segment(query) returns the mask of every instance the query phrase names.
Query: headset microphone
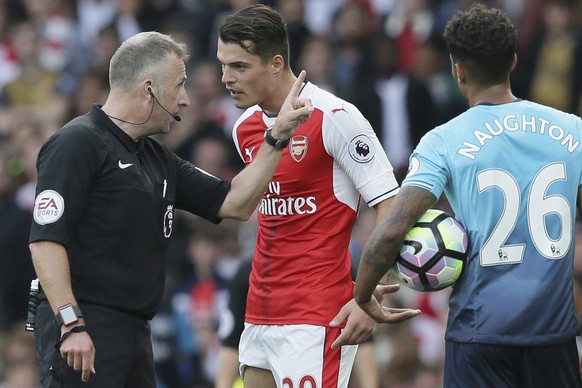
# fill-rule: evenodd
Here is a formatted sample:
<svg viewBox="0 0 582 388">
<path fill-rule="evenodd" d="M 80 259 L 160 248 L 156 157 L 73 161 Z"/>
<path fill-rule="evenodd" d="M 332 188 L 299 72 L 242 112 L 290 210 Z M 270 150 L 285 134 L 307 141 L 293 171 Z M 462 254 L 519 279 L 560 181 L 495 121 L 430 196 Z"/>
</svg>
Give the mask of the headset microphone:
<svg viewBox="0 0 582 388">
<path fill-rule="evenodd" d="M 175 121 L 179 122 L 181 121 L 181 117 L 176 114 L 174 114 L 166 109 L 165 107 L 160 104 L 153 92 L 152 88 L 149 85 L 147 88 L 148 95 L 149 93 L 153 98 L 156 103 L 166 112 L 172 116 Z"/>
</svg>

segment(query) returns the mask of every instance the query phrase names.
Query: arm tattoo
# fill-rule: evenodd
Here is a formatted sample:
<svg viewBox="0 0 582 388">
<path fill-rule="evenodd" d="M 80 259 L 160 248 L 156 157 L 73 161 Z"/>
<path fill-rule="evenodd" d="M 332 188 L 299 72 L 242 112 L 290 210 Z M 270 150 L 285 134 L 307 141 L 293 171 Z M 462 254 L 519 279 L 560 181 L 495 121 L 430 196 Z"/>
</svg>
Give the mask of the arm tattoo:
<svg viewBox="0 0 582 388">
<path fill-rule="evenodd" d="M 375 272 L 383 275 L 393 266 L 403 241 L 405 235 L 425 211 L 435 204 L 436 200 L 433 194 L 426 190 L 416 187 L 404 187 L 396 197 L 383 219 L 375 229 L 365 247 L 362 257 L 362 261 Z"/>
</svg>

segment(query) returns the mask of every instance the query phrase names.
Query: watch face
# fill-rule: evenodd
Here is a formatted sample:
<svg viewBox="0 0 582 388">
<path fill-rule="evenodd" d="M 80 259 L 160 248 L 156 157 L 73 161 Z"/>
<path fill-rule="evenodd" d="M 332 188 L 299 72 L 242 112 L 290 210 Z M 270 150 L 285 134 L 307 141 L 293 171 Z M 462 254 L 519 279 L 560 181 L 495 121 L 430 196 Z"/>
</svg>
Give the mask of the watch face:
<svg viewBox="0 0 582 388">
<path fill-rule="evenodd" d="M 75 312 L 72 306 L 68 306 L 60 310 L 59 311 L 59 315 L 60 313 L 62 319 L 65 326 L 75 322 L 78 320 L 77 314 Z"/>
</svg>

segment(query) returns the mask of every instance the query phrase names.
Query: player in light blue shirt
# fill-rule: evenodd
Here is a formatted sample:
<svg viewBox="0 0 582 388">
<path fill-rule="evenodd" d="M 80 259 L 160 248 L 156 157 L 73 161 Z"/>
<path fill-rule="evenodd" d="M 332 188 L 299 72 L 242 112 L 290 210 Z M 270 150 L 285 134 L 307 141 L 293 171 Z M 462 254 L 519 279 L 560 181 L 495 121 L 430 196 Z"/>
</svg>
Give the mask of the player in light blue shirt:
<svg viewBox="0 0 582 388">
<path fill-rule="evenodd" d="M 465 272 L 453 288 L 446 335 L 445 387 L 582 387 L 575 340 L 576 328 L 573 293 L 574 228 L 582 182 L 582 121 L 579 117 L 515 97 L 511 91 L 509 76 L 516 64 L 516 30 L 502 11 L 475 5 L 466 11 L 459 11 L 447 25 L 444 35 L 451 53 L 452 72 L 470 107 L 467 111 L 425 135 L 410 158 L 409 172 L 394 203 L 372 235 L 364 250 L 355 287 L 356 302 L 379 323 L 387 316 L 372 294 L 377 283 L 393 264 L 405 234 L 425 211 L 445 194 L 456 217 L 468 231 L 471 248 Z"/>
</svg>

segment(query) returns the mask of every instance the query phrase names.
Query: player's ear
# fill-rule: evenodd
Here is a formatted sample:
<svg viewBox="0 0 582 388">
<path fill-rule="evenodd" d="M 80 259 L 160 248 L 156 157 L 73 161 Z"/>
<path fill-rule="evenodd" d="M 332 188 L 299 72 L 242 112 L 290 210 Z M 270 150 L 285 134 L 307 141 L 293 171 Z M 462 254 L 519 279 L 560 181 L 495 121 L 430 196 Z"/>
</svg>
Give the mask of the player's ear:
<svg viewBox="0 0 582 388">
<path fill-rule="evenodd" d="M 453 55 L 449 55 L 451 67 L 451 74 L 454 79 L 457 79 L 455 64 L 455 62 L 452 56 Z"/>
<path fill-rule="evenodd" d="M 454 62 L 453 64 L 453 68 L 454 70 L 453 75 L 459 84 L 462 84 L 466 82 L 466 76 L 467 76 L 465 68 L 462 64 L 458 62 Z"/>
<path fill-rule="evenodd" d="M 280 55 L 275 55 L 272 59 L 270 65 L 272 69 L 272 73 L 275 74 L 280 72 L 284 70 L 285 64 L 284 58 Z"/>
</svg>

